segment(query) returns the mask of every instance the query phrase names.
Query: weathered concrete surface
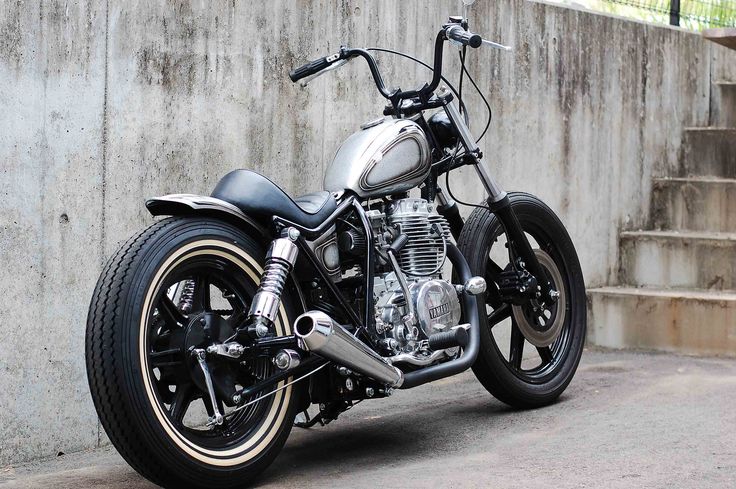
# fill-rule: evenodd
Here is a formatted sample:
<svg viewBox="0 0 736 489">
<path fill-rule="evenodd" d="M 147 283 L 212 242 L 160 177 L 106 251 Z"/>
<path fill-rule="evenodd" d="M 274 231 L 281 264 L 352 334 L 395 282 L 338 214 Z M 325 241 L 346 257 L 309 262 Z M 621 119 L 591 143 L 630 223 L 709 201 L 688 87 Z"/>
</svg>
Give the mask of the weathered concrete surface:
<svg viewBox="0 0 736 489">
<path fill-rule="evenodd" d="M 736 231 L 733 193 L 736 162 L 736 106 L 730 92 L 732 84 L 723 80 L 734 75 L 719 66 L 712 74 L 717 81 L 714 85 L 711 100 L 709 126 L 685 129 L 679 166 L 673 174 L 653 179 L 650 230 L 624 231 L 620 234 L 620 262 L 617 286 L 589 289 L 589 341 L 597 345 L 613 347 L 636 347 L 701 354 L 718 354 L 736 356 L 736 327 L 734 322 L 736 291 L 734 256 L 736 252 Z"/>
<path fill-rule="evenodd" d="M 621 284 L 633 284 L 644 287 L 695 289 L 730 290 L 736 289 L 736 233 L 724 233 L 685 231 L 630 231 L 621 233 L 621 266 L 619 278 Z"/>
<path fill-rule="evenodd" d="M 591 343 L 604 347 L 627 348 L 636 348 L 704 355 L 736 356 L 736 291 L 710 291 L 638 288 L 629 286 L 618 287 L 603 287 L 588 290 L 589 310 L 589 325 L 588 338 Z"/>
<path fill-rule="evenodd" d="M 103 164 L 103 109 L 106 90 L 104 72 L 105 6 L 97 3 L 27 2 L 1 2 L 0 7 L 0 221 L 0 293 L 4 304 L 0 338 L 0 463 L 94 445 L 98 443 L 98 426 L 86 383 L 83 352 L 84 324 L 87 305 L 103 259 L 102 235 L 104 227 L 102 172 Z"/>
<path fill-rule="evenodd" d="M 169 192 L 209 192 L 220 175 L 238 166 L 259 169 L 295 193 L 319 187 L 323 169 L 340 141 L 383 108 L 360 62 L 316 81 L 305 91 L 290 83 L 286 75 L 291 66 L 335 50 L 343 41 L 356 46 L 377 45 L 404 50 L 430 60 L 435 28 L 457 8 L 457 1 L 377 1 L 155 2 L 28 0 L 0 4 L 0 291 L 5 299 L 4 317 L 0 325 L 0 464 L 95 446 L 101 437 L 86 387 L 83 357 L 83 336 L 86 308 L 98 272 L 119 241 L 152 221 L 141 204 L 146 197 Z M 485 50 L 474 53 L 469 67 L 493 104 L 494 122 L 482 145 L 491 169 L 506 188 L 536 192 L 561 214 L 578 246 L 588 284 L 601 284 L 616 276 L 619 227 L 638 227 L 647 220 L 651 176 L 669 174 L 676 166 L 683 126 L 703 126 L 711 119 L 710 80 L 736 80 L 734 54 L 691 33 L 519 0 L 482 1 L 472 9 L 475 30 L 516 47 L 512 54 Z M 380 56 L 387 80 L 406 88 L 429 76 L 422 67 Z M 461 184 L 462 174 L 452 180 L 466 199 L 480 199 L 481 188 Z M 480 108 L 473 114 L 476 133 L 486 117 Z M 478 98 L 467 90 L 469 107 L 482 107 Z"/>
<path fill-rule="evenodd" d="M 558 404 L 533 411 L 512 411 L 488 395 L 470 373 L 408 392 L 400 392 L 385 401 L 364 402 L 327 427 L 295 431 L 281 454 L 255 487 L 272 488 L 295 487 L 354 487 L 358 488 L 397 487 L 527 488 L 531 487 L 650 488 L 723 488 L 736 486 L 736 445 L 732 429 L 736 422 L 736 360 L 690 358 L 679 356 L 585 351 L 579 372 Z M 116 488 L 144 488 L 153 487 L 128 467 L 112 449 L 69 455 L 50 462 L 9 468 L 0 472 L 4 487 L 20 489 L 51 486 L 57 489 Z"/>
<path fill-rule="evenodd" d="M 736 105 L 736 98 L 733 97 L 733 88 L 720 85 L 716 85 L 716 89 L 712 90 L 710 97 L 710 110 L 709 125 L 720 127 L 736 127 Z M 734 55 L 735 51 L 727 49 L 715 49 L 711 55 L 711 69 L 712 79 L 714 82 L 728 85 L 736 83 L 736 63 L 728 60 Z M 728 121 L 732 121 L 732 123 L 725 123 Z"/>
<path fill-rule="evenodd" d="M 736 81 L 718 81 L 716 84 L 717 91 L 720 98 L 718 103 L 717 110 L 713 111 L 713 124 L 720 127 L 736 127 Z"/>
<path fill-rule="evenodd" d="M 713 177 L 693 177 L 689 178 L 656 178 L 653 183 L 652 210 L 653 228 L 658 229 L 704 231 L 721 232 L 736 232 L 736 179 L 725 179 Z"/>
<path fill-rule="evenodd" d="M 697 127 L 686 129 L 679 176 L 712 176 L 730 178 L 736 178 L 736 128 Z"/>
</svg>

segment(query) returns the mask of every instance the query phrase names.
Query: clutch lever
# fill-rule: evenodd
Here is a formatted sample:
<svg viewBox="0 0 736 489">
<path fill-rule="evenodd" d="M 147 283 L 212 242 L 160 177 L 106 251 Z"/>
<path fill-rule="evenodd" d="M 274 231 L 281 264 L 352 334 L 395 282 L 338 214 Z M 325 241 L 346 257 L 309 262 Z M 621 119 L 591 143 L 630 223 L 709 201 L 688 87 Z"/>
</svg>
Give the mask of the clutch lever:
<svg viewBox="0 0 736 489">
<path fill-rule="evenodd" d="M 482 44 L 484 44 L 496 49 L 507 51 L 511 51 L 513 49 L 512 46 L 508 46 L 488 40 L 484 39 L 482 39 Z"/>
<path fill-rule="evenodd" d="M 342 59 L 332 64 L 326 68 L 314 74 L 304 78 L 298 82 L 301 87 L 304 88 L 314 79 L 340 67 L 347 63 L 351 59 Z"/>
</svg>

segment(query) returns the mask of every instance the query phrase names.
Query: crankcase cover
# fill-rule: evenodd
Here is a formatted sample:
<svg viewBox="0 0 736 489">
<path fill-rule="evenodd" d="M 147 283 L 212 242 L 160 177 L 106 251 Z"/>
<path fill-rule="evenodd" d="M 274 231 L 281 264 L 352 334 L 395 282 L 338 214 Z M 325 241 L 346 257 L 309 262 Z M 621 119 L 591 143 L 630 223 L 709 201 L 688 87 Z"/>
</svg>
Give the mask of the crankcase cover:
<svg viewBox="0 0 736 489">
<path fill-rule="evenodd" d="M 423 333 L 428 337 L 435 333 L 447 331 L 459 324 L 461 313 L 460 303 L 455 288 L 449 283 L 443 280 L 427 280 L 413 283 L 410 289 L 415 301 L 417 318 Z"/>
</svg>

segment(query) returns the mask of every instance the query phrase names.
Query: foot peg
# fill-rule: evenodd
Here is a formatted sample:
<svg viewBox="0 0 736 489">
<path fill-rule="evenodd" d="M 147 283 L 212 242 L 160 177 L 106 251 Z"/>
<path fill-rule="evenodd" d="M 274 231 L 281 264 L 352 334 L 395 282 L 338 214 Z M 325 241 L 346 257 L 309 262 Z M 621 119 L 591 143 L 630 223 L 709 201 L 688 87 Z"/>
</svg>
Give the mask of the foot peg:
<svg viewBox="0 0 736 489">
<path fill-rule="evenodd" d="M 469 336 L 466 327 L 470 325 L 461 325 L 448 331 L 432 334 L 428 339 L 428 343 L 431 350 L 437 351 L 460 346 L 460 347 L 464 347 L 468 344 Z"/>
</svg>

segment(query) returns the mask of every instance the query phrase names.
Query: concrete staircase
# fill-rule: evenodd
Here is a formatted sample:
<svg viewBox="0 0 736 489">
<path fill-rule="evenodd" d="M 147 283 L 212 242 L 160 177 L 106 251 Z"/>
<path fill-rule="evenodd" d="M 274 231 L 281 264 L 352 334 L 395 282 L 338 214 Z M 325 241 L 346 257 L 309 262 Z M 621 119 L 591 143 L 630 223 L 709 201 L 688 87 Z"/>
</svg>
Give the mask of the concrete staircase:
<svg viewBox="0 0 736 489">
<path fill-rule="evenodd" d="M 713 111 L 714 123 L 712 127 L 686 129 L 679 175 L 668 178 L 657 178 L 653 180 L 651 230 L 621 232 L 620 237 L 619 285 L 588 290 L 589 312 L 589 341 L 596 345 L 618 348 L 640 348 L 696 354 L 736 356 L 736 83 L 718 81 L 714 88 L 720 91 L 720 107 Z"/>
</svg>

